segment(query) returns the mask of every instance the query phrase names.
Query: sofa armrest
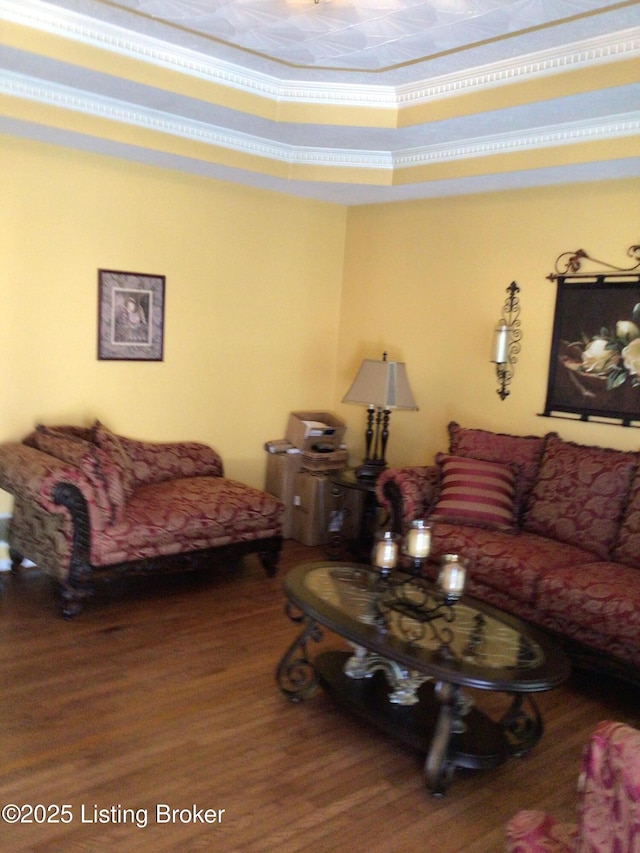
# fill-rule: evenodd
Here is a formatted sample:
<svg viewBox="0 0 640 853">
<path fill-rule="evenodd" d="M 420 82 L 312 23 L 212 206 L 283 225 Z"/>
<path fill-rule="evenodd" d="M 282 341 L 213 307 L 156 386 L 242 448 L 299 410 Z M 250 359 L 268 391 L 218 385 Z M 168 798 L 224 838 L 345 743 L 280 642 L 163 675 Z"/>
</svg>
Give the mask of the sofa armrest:
<svg viewBox="0 0 640 853">
<path fill-rule="evenodd" d="M 103 501 L 101 496 L 96 494 L 94 487 L 85 474 L 78 468 L 71 464 L 22 443 L 7 443 L 0 445 L 0 488 L 14 495 L 17 500 L 36 503 L 46 511 L 56 513 L 65 513 L 69 511 L 56 498 L 56 488 L 61 484 L 70 484 L 76 487 L 91 509 L 92 524 L 102 530 L 108 522 L 108 509 L 102 506 Z"/>
<path fill-rule="evenodd" d="M 376 486 L 376 496 L 379 503 L 389 511 L 391 518 L 392 531 L 402 534 L 406 533 L 411 521 L 424 515 L 429 509 L 436 497 L 439 481 L 439 469 L 435 466 L 413 466 L 385 470 L 378 479 Z"/>
<path fill-rule="evenodd" d="M 145 485 L 178 478 L 200 476 L 223 476 L 224 472 L 222 459 L 218 453 L 208 445 L 197 442 L 174 442 L 160 443 L 137 440 L 119 436 L 119 441 L 130 461 L 135 485 Z"/>
</svg>

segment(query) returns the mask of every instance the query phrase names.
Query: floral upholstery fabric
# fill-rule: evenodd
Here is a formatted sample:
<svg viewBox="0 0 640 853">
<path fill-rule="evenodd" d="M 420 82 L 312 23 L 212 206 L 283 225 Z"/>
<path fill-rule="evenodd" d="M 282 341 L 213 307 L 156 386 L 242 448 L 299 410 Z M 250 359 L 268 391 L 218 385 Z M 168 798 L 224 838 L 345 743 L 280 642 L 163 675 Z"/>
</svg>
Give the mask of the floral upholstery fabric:
<svg viewBox="0 0 640 853">
<path fill-rule="evenodd" d="M 44 572 L 62 582 L 66 577 L 71 558 L 73 533 L 71 519 L 68 513 L 51 513 L 31 501 L 24 501 L 16 496 L 9 528 L 9 540 L 12 548 L 22 555 L 26 555 Z"/>
<path fill-rule="evenodd" d="M 120 443 L 130 460 L 134 487 L 185 477 L 204 476 L 224 476 L 223 463 L 221 457 L 212 447 L 196 442 L 164 443 L 146 442 L 120 437 Z"/>
<path fill-rule="evenodd" d="M 638 465 L 638 455 L 599 447 L 590 447 L 563 441 L 553 436 L 547 440 L 539 473 L 523 523 L 526 530 L 592 551 L 602 559 L 608 559 L 614 546 L 632 478 Z"/>
<path fill-rule="evenodd" d="M 578 849 L 581 853 L 638 853 L 640 849 L 640 732 L 622 723 L 603 722 L 598 725 L 592 738 L 583 763 L 582 776 L 584 787 Z"/>
<path fill-rule="evenodd" d="M 385 485 L 390 481 L 394 481 L 402 496 L 402 515 L 401 524 L 403 532 L 407 531 L 412 520 L 425 516 L 436 498 L 439 486 L 440 472 L 436 466 L 415 466 L 402 468 L 386 469 L 379 477 L 376 483 L 376 499 L 387 511 L 391 510 L 390 503 L 384 491 Z"/>
<path fill-rule="evenodd" d="M 478 580 L 471 574 L 468 580 L 468 593 L 482 600 L 554 634 L 577 642 L 588 648 L 594 659 L 601 660 L 600 655 L 609 657 L 634 670 L 640 669 L 640 645 L 637 641 L 637 637 L 630 643 L 628 638 L 620 639 L 620 632 L 606 634 L 600 630 L 596 621 L 589 625 L 574 623 L 563 615 L 553 615 L 537 606 L 517 598 L 509 592 L 497 589 Z M 608 564 L 610 571 L 613 565 Z"/>
<path fill-rule="evenodd" d="M 583 755 L 579 785 L 579 821 L 577 825 L 558 824 L 551 816 L 539 811 L 521 811 L 511 819 L 506 828 L 506 853 L 640 853 L 640 732 L 626 724 L 610 721 L 601 721 L 597 726 Z"/>
<path fill-rule="evenodd" d="M 101 456 L 96 459 L 96 467 L 109 472 L 106 476 L 108 484 L 111 479 L 117 480 L 118 486 L 117 497 L 114 501 L 113 512 L 114 521 L 121 516 L 124 506 L 133 493 L 134 487 L 134 480 L 133 469 L 129 458 L 123 447 L 119 437 L 106 428 L 97 420 L 92 429 L 93 444 L 99 449 Z"/>
<path fill-rule="evenodd" d="M 553 574 L 558 568 L 596 561 L 596 556 L 573 546 L 525 532 L 519 535 L 464 526 L 435 523 L 432 529 L 432 544 L 431 555 L 436 560 L 444 553 L 460 553 L 469 560 L 469 574 L 474 580 L 509 594 L 513 598 L 533 605 L 537 604 L 539 586 L 542 578 Z"/>
<path fill-rule="evenodd" d="M 16 503 L 20 500 L 26 505 L 32 501 L 51 513 L 61 513 L 65 510 L 55 502 L 53 492 L 58 483 L 65 482 L 77 486 L 87 502 L 91 524 L 96 529 L 102 529 L 110 523 L 110 506 L 103 490 L 96 490 L 93 484 L 79 468 L 25 444 L 8 443 L 0 446 L 0 487 L 15 496 Z"/>
<path fill-rule="evenodd" d="M 614 554 L 616 560 L 634 567 L 640 570 L 640 466 L 636 472 L 630 491 L 629 496 L 620 528 Z"/>
<path fill-rule="evenodd" d="M 575 853 L 577 840 L 577 825 L 569 823 L 558 823 L 553 816 L 539 810 L 521 810 L 509 823 L 507 829 L 507 842 L 506 849 L 507 853 Z"/>
<path fill-rule="evenodd" d="M 281 502 L 270 494 L 234 481 L 219 477 L 193 477 L 166 481 L 137 488 L 126 507 L 123 519 L 108 530 L 102 531 L 92 538 L 91 562 L 95 565 L 106 565 L 154 556 L 178 553 L 274 536 L 280 534 L 283 509 Z"/>
<path fill-rule="evenodd" d="M 509 439 L 513 439 L 513 454 L 521 460 L 530 452 L 530 471 L 539 470 L 521 530 L 511 533 L 460 524 L 433 523 L 431 557 L 435 562 L 443 553 L 459 553 L 469 560 L 468 587 L 470 594 L 541 627 L 588 647 L 582 657 L 619 673 L 640 670 L 640 474 L 638 454 L 572 444 L 551 433 L 541 440 L 530 437 L 519 447 L 515 436 L 495 436 L 487 431 L 462 429 L 455 423 L 450 425 L 451 445 L 459 453 L 504 459 Z M 393 485 L 398 491 L 402 533 L 406 533 L 413 519 L 427 516 L 438 495 L 440 480 L 437 466 L 389 469 L 379 477 L 376 493 L 381 504 L 390 507 L 383 488 Z M 543 454 L 538 466 L 534 446 Z"/>
<path fill-rule="evenodd" d="M 567 566 L 555 566 L 553 571 L 544 574 L 538 579 L 536 604 L 544 612 L 565 620 L 573 624 L 599 631 L 605 635 L 616 636 L 621 643 L 637 644 L 640 634 L 640 570 L 620 564 L 596 562 L 587 565 Z"/>
<path fill-rule="evenodd" d="M 95 567 L 144 558 L 194 551 L 239 542 L 248 542 L 281 536 L 283 507 L 278 499 L 262 491 L 222 477 L 221 457 L 211 448 L 198 442 L 148 443 L 117 437 L 97 423 L 92 430 L 63 427 L 38 429 L 23 442 L 0 445 L 0 487 L 15 495 L 9 535 L 9 546 L 37 564 L 39 568 L 65 583 L 70 571 L 73 540 L 72 520 L 68 508 L 56 502 L 54 491 L 60 483 L 78 487 L 87 504 L 90 525 L 89 558 Z"/>
<path fill-rule="evenodd" d="M 97 503 L 106 514 L 105 519 L 107 523 L 112 524 L 120 518 L 126 501 L 131 492 L 131 477 L 128 473 L 128 461 L 122 452 L 118 453 L 117 446 L 117 438 L 98 423 L 90 433 L 90 439 L 83 438 L 63 428 L 50 428 L 39 425 L 33 435 L 31 444 L 39 450 L 79 468 L 92 485 Z"/>
<path fill-rule="evenodd" d="M 516 502 L 518 514 L 522 513 L 526 507 L 527 501 L 537 477 L 544 448 L 548 436 L 521 436 L 461 427 L 458 423 L 452 421 L 448 425 L 450 443 L 449 452 L 454 455 L 463 456 L 485 461 L 519 466 L 520 474 L 516 491 Z"/>
</svg>

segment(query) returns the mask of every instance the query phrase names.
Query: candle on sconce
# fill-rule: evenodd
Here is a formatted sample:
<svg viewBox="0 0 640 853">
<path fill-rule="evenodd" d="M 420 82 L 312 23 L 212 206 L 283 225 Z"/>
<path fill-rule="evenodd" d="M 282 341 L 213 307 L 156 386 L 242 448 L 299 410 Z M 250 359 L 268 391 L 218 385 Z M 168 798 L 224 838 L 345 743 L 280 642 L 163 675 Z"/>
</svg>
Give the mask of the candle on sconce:
<svg viewBox="0 0 640 853">
<path fill-rule="evenodd" d="M 508 361 L 509 327 L 505 320 L 501 320 L 495 330 L 492 356 L 490 361 L 497 364 L 506 364 Z"/>
<path fill-rule="evenodd" d="M 373 551 L 373 564 L 381 569 L 388 570 L 396 566 L 398 558 L 398 535 L 386 530 L 383 534 L 376 534 L 376 541 Z"/>
<path fill-rule="evenodd" d="M 421 518 L 413 521 L 410 529 L 407 534 L 406 543 L 406 551 L 408 555 L 415 559 L 426 559 L 429 555 L 431 547 L 431 526 Z"/>
<path fill-rule="evenodd" d="M 438 581 L 440 587 L 446 596 L 453 599 L 457 599 L 463 594 L 466 584 L 466 562 L 458 556 L 460 555 L 450 554 L 444 555 L 441 559 L 441 566 Z"/>
</svg>

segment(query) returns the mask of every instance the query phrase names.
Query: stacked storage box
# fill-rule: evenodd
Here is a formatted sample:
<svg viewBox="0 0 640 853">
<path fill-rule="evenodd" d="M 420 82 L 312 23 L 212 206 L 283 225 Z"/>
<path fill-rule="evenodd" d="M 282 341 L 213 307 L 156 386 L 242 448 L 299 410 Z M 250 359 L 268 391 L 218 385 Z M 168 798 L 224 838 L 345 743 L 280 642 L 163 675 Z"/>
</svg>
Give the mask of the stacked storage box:
<svg viewBox="0 0 640 853">
<path fill-rule="evenodd" d="M 326 544 L 335 499 L 332 494 L 331 473 L 344 469 L 348 463 L 348 454 L 342 442 L 345 431 L 345 423 L 331 413 L 323 411 L 299 411 L 290 413 L 284 439 L 269 442 L 265 445 L 268 452 L 265 490 L 281 499 L 284 505 L 283 537 L 296 539 L 306 545 Z"/>
</svg>

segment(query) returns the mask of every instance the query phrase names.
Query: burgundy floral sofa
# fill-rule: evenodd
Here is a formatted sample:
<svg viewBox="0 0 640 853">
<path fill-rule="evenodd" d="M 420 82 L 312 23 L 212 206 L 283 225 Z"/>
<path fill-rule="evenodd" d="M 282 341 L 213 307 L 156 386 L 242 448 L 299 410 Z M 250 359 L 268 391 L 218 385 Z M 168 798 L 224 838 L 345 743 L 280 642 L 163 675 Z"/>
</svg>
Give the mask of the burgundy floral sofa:
<svg viewBox="0 0 640 853">
<path fill-rule="evenodd" d="M 92 428 L 39 426 L 21 442 L 0 444 L 0 487 L 14 495 L 13 513 L 9 525 L 9 548 L 14 572 L 25 557 L 60 584 L 63 614 L 68 618 L 78 613 L 96 574 L 128 571 L 149 572 L 206 565 L 214 556 L 234 557 L 256 551 L 269 575 L 275 574 L 282 543 L 282 504 L 278 499 L 262 491 L 224 477 L 222 460 L 214 449 L 196 442 L 155 443 L 118 436 L 97 421 Z"/>
<path fill-rule="evenodd" d="M 413 519 L 426 516 L 432 523 L 432 558 L 447 553 L 462 553 L 469 561 L 469 593 L 547 630 L 559 638 L 577 665 L 610 672 L 640 685 L 640 454 L 567 442 L 555 433 L 539 436 L 517 436 L 464 428 L 452 421 L 449 425 L 449 451 L 437 455 L 434 465 L 385 470 L 377 482 L 377 500 L 390 511 L 394 531 L 404 534 Z"/>
</svg>

